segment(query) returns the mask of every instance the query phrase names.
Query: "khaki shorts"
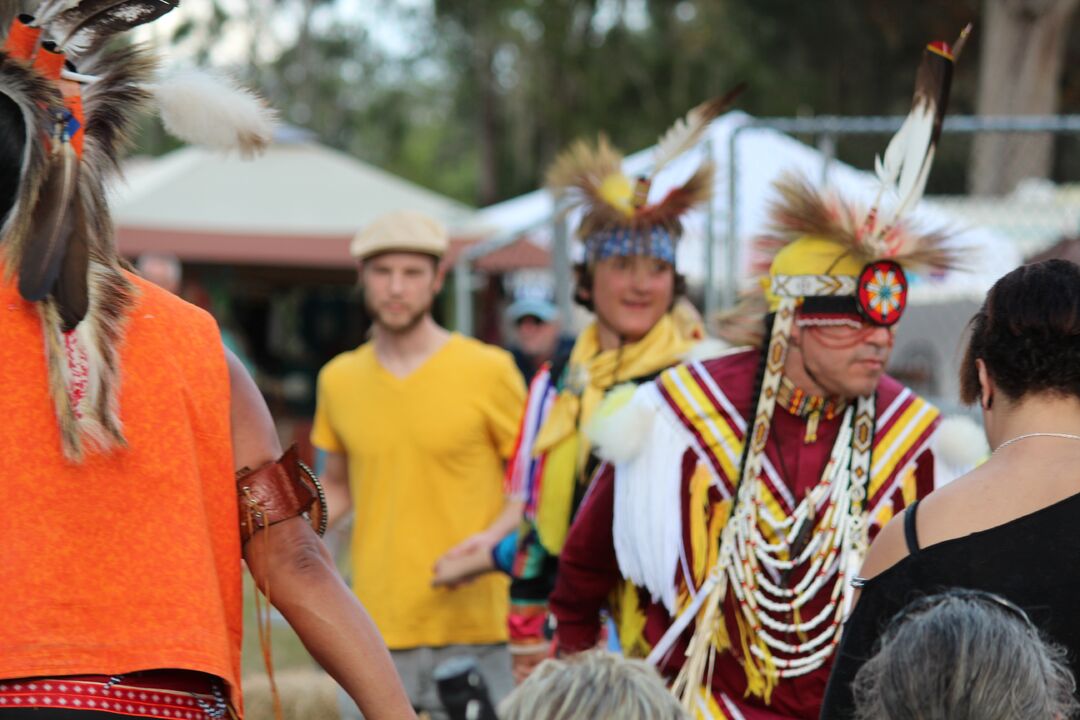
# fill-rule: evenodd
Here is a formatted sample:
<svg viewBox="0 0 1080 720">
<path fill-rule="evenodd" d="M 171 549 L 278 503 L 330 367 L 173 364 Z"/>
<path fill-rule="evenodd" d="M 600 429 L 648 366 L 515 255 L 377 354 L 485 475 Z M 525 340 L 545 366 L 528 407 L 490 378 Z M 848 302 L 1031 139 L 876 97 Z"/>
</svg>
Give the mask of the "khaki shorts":
<svg viewBox="0 0 1080 720">
<path fill-rule="evenodd" d="M 438 647 L 423 647 L 404 650 L 391 650 L 391 657 L 413 706 L 419 712 L 425 712 L 434 720 L 448 720 L 448 715 L 439 700 L 433 673 L 436 667 L 451 657 L 470 656 L 475 658 L 488 689 L 493 705 L 497 706 L 511 691 L 514 685 L 507 645 L 503 644 L 486 645 L 453 645 Z M 356 705 L 345 692 L 339 689 L 339 706 L 342 720 L 364 720 Z"/>
</svg>

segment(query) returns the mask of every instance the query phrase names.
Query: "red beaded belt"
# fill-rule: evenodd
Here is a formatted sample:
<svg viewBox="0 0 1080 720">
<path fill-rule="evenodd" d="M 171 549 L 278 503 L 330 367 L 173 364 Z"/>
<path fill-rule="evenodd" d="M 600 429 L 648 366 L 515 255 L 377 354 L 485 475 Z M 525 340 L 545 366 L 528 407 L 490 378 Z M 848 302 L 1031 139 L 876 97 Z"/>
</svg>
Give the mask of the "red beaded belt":
<svg viewBox="0 0 1080 720">
<path fill-rule="evenodd" d="M 122 676 L 87 675 L 46 678 L 0 680 L 0 710 L 19 708 L 44 708 L 93 711 L 140 717 L 169 718 L 173 720 L 220 720 L 231 717 L 232 713 L 225 700 L 221 682 L 210 676 L 182 671 L 155 671 Z"/>
</svg>

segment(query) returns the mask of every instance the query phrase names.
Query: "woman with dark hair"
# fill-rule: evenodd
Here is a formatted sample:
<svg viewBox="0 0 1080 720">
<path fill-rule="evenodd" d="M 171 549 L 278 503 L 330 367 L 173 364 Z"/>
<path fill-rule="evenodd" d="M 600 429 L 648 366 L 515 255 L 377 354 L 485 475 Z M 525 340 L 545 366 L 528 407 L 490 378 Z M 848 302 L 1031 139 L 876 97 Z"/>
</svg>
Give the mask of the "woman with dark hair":
<svg viewBox="0 0 1080 720">
<path fill-rule="evenodd" d="M 987 437 L 994 451 L 986 463 L 898 514 L 873 542 L 861 572 L 862 595 L 848 621 L 826 695 L 821 718 L 853 718 L 852 680 L 871 654 L 882 628 L 909 600 L 948 588 L 971 588 L 996 593 L 1021 607 L 1050 639 L 1066 648 L 1074 674 L 1080 657 L 1080 624 L 1075 609 L 1080 590 L 1080 536 L 1075 530 L 1080 511 L 1080 267 L 1067 261 L 1052 260 L 1015 269 L 995 284 L 971 324 L 970 338 L 961 372 L 961 399 L 981 406 Z M 986 647 L 988 654 L 1001 649 Z"/>
</svg>

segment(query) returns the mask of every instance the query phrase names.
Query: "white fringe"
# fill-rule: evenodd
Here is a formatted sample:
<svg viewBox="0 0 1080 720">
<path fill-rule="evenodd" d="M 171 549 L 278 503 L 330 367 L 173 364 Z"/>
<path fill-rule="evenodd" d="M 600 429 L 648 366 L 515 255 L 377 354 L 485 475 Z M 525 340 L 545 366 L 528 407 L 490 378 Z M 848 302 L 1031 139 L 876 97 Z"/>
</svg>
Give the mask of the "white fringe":
<svg viewBox="0 0 1080 720">
<path fill-rule="evenodd" d="M 662 602 L 669 612 L 674 614 L 676 601 L 676 577 L 682 545 L 681 504 L 682 456 L 690 447 L 691 440 L 687 432 L 670 412 L 655 385 L 649 383 L 639 387 L 631 404 L 649 408 L 655 416 L 648 433 L 639 443 L 640 450 L 632 458 L 614 464 L 614 503 L 613 536 L 617 559 L 622 575 L 635 584 L 648 590 L 653 600 Z"/>
</svg>

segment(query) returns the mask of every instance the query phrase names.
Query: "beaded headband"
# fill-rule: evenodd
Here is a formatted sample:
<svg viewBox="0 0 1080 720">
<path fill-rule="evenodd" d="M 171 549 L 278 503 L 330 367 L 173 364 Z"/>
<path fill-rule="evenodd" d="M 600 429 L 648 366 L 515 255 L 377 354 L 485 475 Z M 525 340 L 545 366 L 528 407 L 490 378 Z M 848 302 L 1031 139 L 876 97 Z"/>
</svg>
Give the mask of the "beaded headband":
<svg viewBox="0 0 1080 720">
<path fill-rule="evenodd" d="M 590 264 L 612 257 L 648 256 L 674 265 L 676 257 L 676 238 L 664 227 L 654 227 L 640 232 L 628 229 L 614 229 L 591 236 L 585 240 L 587 260 Z"/>
</svg>

